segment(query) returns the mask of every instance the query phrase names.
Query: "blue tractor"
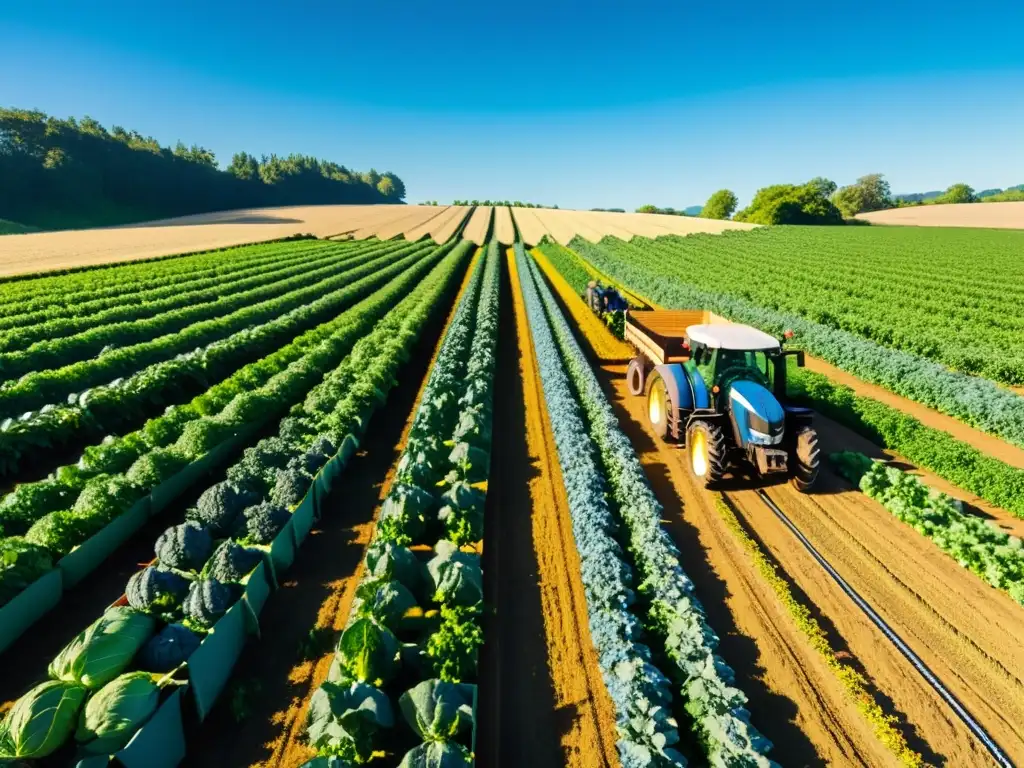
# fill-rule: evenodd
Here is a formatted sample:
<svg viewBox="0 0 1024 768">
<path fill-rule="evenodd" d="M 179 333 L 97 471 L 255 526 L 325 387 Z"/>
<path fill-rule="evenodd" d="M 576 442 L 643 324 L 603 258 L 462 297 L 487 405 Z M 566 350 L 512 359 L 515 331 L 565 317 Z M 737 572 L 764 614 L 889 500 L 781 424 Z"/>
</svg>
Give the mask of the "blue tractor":
<svg viewBox="0 0 1024 768">
<path fill-rule="evenodd" d="M 811 410 L 789 403 L 786 394 L 786 358 L 794 356 L 799 367 L 804 365 L 803 351 L 783 350 L 781 341 L 753 327 L 736 324 L 691 324 L 701 313 L 656 310 L 626 312 L 625 338 L 637 352 L 626 370 L 630 394 L 647 396 L 649 422 L 662 440 L 684 443 L 692 475 L 706 487 L 712 487 L 731 471 L 746 464 L 759 476 L 788 476 L 797 489 L 806 493 L 813 487 L 819 470 L 819 448 Z"/>
</svg>

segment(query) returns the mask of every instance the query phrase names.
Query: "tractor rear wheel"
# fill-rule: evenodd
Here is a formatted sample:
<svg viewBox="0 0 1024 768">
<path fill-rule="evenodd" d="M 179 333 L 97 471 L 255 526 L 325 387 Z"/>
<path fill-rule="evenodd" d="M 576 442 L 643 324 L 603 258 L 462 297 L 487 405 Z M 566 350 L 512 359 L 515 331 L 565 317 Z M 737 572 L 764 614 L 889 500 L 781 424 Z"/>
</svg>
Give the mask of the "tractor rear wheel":
<svg viewBox="0 0 1024 768">
<path fill-rule="evenodd" d="M 818 476 L 820 460 L 820 452 L 816 430 L 810 427 L 804 427 L 797 431 L 792 459 L 793 474 L 791 480 L 792 484 L 798 491 L 805 493 L 809 492 L 813 486 Z"/>
<path fill-rule="evenodd" d="M 728 467 L 726 440 L 719 425 L 700 420 L 691 421 L 687 430 L 686 445 L 691 475 L 707 489 L 722 479 Z"/>
<path fill-rule="evenodd" d="M 670 415 L 674 413 L 675 405 L 672 401 L 671 395 L 662 377 L 655 372 L 648 380 L 648 417 L 651 425 L 657 437 L 666 442 L 672 442 L 672 438 L 669 423 Z"/>
<path fill-rule="evenodd" d="M 628 364 L 626 375 L 627 381 L 627 387 L 630 394 L 635 396 L 642 395 L 645 389 L 646 379 L 643 361 L 638 357 L 633 357 Z"/>
</svg>

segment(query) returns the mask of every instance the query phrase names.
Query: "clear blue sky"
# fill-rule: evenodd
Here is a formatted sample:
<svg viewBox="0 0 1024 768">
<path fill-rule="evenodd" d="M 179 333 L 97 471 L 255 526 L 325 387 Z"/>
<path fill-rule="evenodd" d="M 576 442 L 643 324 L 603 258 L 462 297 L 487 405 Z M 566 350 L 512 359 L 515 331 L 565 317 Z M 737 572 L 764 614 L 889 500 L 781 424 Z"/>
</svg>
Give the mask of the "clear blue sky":
<svg viewBox="0 0 1024 768">
<path fill-rule="evenodd" d="M 963 179 L 977 188 L 1024 184 L 1024 2 L 1020 0 L 865 0 L 852 4 L 814 0 L 666 2 L 388 2 L 224 0 L 166 2 L 3 0 L 0 10 L 0 105 L 34 107 L 61 116 L 89 114 L 106 125 L 121 124 L 172 145 L 177 139 L 210 147 L 224 164 L 235 151 L 313 154 L 358 169 L 394 170 L 406 181 L 409 200 L 500 197 L 576 207 L 635 207 L 646 202 L 680 207 L 703 202 L 714 189 L 730 187 L 746 202 L 759 186 L 826 175 L 842 185 L 867 172 L 884 172 L 897 193 L 938 189 Z"/>
</svg>

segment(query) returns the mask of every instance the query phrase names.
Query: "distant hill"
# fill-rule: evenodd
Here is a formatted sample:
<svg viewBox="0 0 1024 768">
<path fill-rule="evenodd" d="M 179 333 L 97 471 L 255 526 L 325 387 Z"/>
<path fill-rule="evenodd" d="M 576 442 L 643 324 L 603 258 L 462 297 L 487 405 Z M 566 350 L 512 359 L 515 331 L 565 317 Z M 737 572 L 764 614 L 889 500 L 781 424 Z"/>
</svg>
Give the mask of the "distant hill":
<svg viewBox="0 0 1024 768">
<path fill-rule="evenodd" d="M 921 202 L 939 197 L 944 193 L 943 189 L 921 193 L 899 194 L 892 196 L 896 199 L 900 199 L 909 202 Z"/>
<path fill-rule="evenodd" d="M 22 234 L 37 231 L 36 228 L 23 225 L 4 219 L 0 219 L 0 235 L 13 234 Z"/>
<path fill-rule="evenodd" d="M 699 205 L 695 205 L 683 209 L 684 214 L 690 216 L 697 216 L 701 213 L 703 206 Z"/>
</svg>

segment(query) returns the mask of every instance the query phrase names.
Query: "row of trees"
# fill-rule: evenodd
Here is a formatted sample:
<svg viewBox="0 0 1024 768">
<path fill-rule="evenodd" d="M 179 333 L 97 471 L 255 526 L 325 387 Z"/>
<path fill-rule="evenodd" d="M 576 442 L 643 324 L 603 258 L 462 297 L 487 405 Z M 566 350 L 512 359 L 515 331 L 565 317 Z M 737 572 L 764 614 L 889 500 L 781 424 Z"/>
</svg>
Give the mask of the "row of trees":
<svg viewBox="0 0 1024 768">
<path fill-rule="evenodd" d="M 839 187 L 829 179 L 818 177 L 803 184 L 777 184 L 759 189 L 748 207 L 736 212 L 738 202 L 735 193 L 726 189 L 715 192 L 703 207 L 699 217 L 713 219 L 730 219 L 759 224 L 841 224 L 861 213 L 899 207 L 920 205 L 1024 200 L 1024 185 L 1004 190 L 986 190 L 978 195 L 967 183 L 957 183 L 933 197 L 910 199 L 892 196 L 889 183 L 882 174 L 867 174 L 850 185 Z M 685 214 L 673 209 L 644 205 L 637 212 Z"/>
<path fill-rule="evenodd" d="M 490 206 L 501 207 L 524 208 L 545 208 L 558 209 L 557 205 L 550 206 L 517 201 L 499 200 L 453 200 L 452 206 Z M 423 203 L 425 205 L 438 205 L 437 201 L 431 201 Z"/>
<path fill-rule="evenodd" d="M 255 157 L 244 152 L 236 153 L 225 170 L 220 170 L 214 153 L 205 147 L 178 142 L 173 148 L 161 146 L 156 139 L 116 126 L 108 130 L 91 117 L 60 119 L 35 110 L 0 109 L 0 212 L 0 217 L 40 228 L 62 228 L 107 225 L 228 209 L 303 204 L 400 203 L 406 194 L 403 182 L 394 173 L 354 172 L 339 164 L 303 155 Z"/>
</svg>

